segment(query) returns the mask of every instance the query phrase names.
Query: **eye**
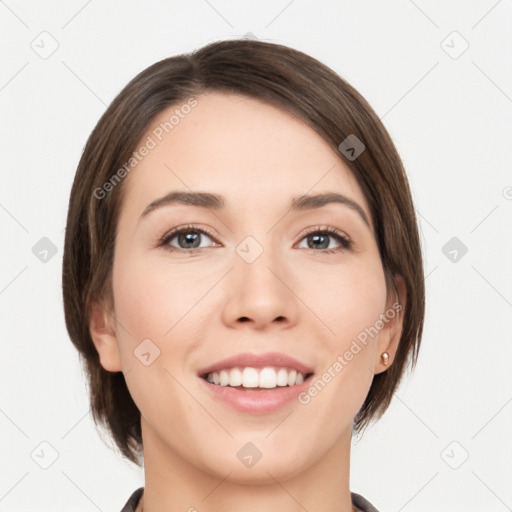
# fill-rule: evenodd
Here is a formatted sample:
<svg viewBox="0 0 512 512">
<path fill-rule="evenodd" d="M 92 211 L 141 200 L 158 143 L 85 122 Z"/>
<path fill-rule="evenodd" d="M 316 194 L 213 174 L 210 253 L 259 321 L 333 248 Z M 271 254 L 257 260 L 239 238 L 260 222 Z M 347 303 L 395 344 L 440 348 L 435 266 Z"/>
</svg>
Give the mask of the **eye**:
<svg viewBox="0 0 512 512">
<path fill-rule="evenodd" d="M 213 236 L 204 229 L 203 229 L 191 225 L 173 229 L 164 235 L 159 243 L 159 246 L 164 246 L 172 251 L 176 250 L 180 251 L 191 252 L 207 247 L 208 246 L 201 246 L 201 243 L 204 238 L 208 238 L 212 239 Z M 177 246 L 172 244 L 175 239 Z"/>
<path fill-rule="evenodd" d="M 330 227 L 315 227 L 308 231 L 302 239 L 307 241 L 307 248 L 315 250 L 316 249 L 321 249 L 317 252 L 328 254 L 340 252 L 351 249 L 353 245 L 352 241 L 348 236 L 334 228 Z M 329 239 L 334 239 L 339 243 L 338 247 L 332 247 Z"/>
<path fill-rule="evenodd" d="M 165 234 L 157 244 L 171 251 L 179 251 L 191 253 L 207 247 L 211 247 L 215 245 L 202 245 L 201 243 L 206 238 L 214 241 L 214 236 L 205 229 L 190 225 L 176 228 Z M 308 230 L 301 240 L 307 241 L 307 247 L 298 247 L 316 250 L 324 254 L 336 253 L 351 249 L 353 245 L 352 241 L 348 236 L 334 228 L 326 226 L 321 227 L 315 227 Z M 336 241 L 338 246 L 333 248 L 331 244 L 332 239 Z"/>
</svg>

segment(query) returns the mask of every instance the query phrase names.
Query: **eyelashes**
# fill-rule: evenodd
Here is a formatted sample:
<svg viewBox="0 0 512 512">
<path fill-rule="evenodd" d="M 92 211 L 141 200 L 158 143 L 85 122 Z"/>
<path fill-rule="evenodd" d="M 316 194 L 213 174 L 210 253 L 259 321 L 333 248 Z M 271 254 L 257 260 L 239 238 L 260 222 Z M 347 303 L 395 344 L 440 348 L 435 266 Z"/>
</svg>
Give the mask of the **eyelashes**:
<svg viewBox="0 0 512 512">
<path fill-rule="evenodd" d="M 191 249 L 186 249 L 174 247 L 170 245 L 170 241 L 179 236 L 184 235 L 188 235 L 192 234 L 197 233 L 208 236 L 210 238 L 215 239 L 214 235 L 207 230 L 203 228 L 199 228 L 192 225 L 188 225 L 180 228 L 176 228 L 165 234 L 160 241 L 158 245 L 166 248 L 172 252 L 176 251 L 182 251 L 191 253 L 196 251 L 201 248 L 194 247 Z M 188 241 L 190 244 L 190 239 Z"/>
<path fill-rule="evenodd" d="M 332 227 L 328 226 L 318 226 L 307 230 L 301 235 L 300 242 L 309 239 L 315 240 L 312 244 L 308 244 L 307 249 L 316 252 L 323 254 L 329 254 L 338 253 L 351 250 L 353 247 L 353 242 L 347 235 Z M 176 251 L 186 253 L 193 254 L 200 250 L 213 246 L 201 247 L 197 245 L 204 236 L 210 238 L 217 243 L 214 236 L 209 230 L 192 225 L 188 225 L 179 228 L 175 228 L 165 234 L 158 242 L 157 247 L 161 247 L 172 252 Z M 316 247 L 324 245 L 324 241 L 327 240 L 327 245 L 330 245 L 329 239 L 334 239 L 339 243 L 340 247 L 315 249 L 315 243 L 320 242 Z M 169 243 L 175 239 L 178 239 L 178 243 L 190 244 L 192 247 L 175 247 Z"/>
</svg>

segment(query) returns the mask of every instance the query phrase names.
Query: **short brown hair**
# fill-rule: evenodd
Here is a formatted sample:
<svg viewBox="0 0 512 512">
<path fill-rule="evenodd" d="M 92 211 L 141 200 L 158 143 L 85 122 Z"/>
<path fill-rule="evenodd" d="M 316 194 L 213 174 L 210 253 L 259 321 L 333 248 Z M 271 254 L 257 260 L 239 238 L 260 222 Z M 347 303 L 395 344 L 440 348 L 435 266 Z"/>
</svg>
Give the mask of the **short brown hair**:
<svg viewBox="0 0 512 512">
<path fill-rule="evenodd" d="M 124 456 L 139 465 L 142 452 L 140 413 L 130 395 L 122 372 L 109 372 L 103 368 L 89 331 L 89 315 L 92 302 L 106 300 L 112 305 L 112 271 L 117 222 L 122 201 L 123 182 L 118 183 L 113 191 L 99 201 L 95 193 L 127 162 L 152 121 L 161 111 L 202 92 L 211 91 L 242 94 L 262 100 L 289 112 L 308 124 L 338 153 L 355 177 L 369 205 L 389 295 L 394 286 L 394 276 L 398 274 L 404 279 L 407 297 L 400 340 L 394 361 L 386 371 L 375 375 L 368 394 L 354 421 L 354 427 L 358 432 L 385 412 L 409 362 L 415 367 L 422 334 L 425 308 L 423 262 L 415 212 L 408 181 L 400 158 L 388 133 L 379 118 L 364 98 L 334 71 L 310 56 L 283 45 L 254 40 L 241 39 L 217 41 L 190 53 L 167 58 L 152 65 L 133 78 L 111 103 L 90 135 L 80 160 L 70 195 L 63 259 L 63 296 L 66 325 L 71 340 L 81 355 L 87 373 L 92 414 L 95 422 L 106 427 Z M 346 158 L 338 147 L 350 135 L 354 135 L 366 146 L 357 159 Z"/>
</svg>

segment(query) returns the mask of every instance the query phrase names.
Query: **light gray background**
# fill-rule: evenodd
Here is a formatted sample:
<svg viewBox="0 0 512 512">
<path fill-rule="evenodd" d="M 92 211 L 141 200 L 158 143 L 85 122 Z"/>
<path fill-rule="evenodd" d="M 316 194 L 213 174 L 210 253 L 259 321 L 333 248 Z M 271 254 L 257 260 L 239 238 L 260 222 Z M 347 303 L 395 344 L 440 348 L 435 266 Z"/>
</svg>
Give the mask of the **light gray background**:
<svg viewBox="0 0 512 512">
<path fill-rule="evenodd" d="M 5 0 L 0 3 L 2 65 L 0 70 L 1 158 L 0 216 L 2 231 L 0 278 L 1 346 L 0 428 L 2 443 L 0 491 L 0 511 L 118 511 L 136 487 L 143 484 L 143 472 L 112 452 L 98 435 L 89 416 L 86 387 L 77 356 L 65 330 L 61 294 L 61 264 L 67 201 L 76 166 L 88 135 L 111 100 L 135 74 L 159 59 L 191 50 L 220 38 L 243 37 L 249 32 L 260 39 L 286 44 L 312 55 L 333 68 L 364 95 L 388 128 L 404 161 L 420 217 L 428 302 L 424 337 L 416 373 L 404 381 L 384 418 L 353 443 L 351 489 L 364 495 L 383 511 L 503 511 L 512 509 L 512 395 L 510 323 L 512 310 L 511 234 L 512 230 L 512 72 L 512 1 L 320 1 L 290 0 L 247 2 L 219 0 L 124 2 L 79 1 L 47 2 Z M 45 256 L 36 245 L 44 236 L 51 240 L 58 252 Z M 457 259 L 450 246 L 442 248 L 455 236 Z M 461 257 L 461 242 L 469 251 Z"/>
</svg>

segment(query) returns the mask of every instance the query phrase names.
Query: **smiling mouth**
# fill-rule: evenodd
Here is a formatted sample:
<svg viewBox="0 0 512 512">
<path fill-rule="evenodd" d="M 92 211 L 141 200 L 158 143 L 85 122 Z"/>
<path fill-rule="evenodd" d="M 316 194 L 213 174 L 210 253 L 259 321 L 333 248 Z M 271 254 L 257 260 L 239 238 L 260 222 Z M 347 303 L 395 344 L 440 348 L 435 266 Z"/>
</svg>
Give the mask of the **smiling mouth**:
<svg viewBox="0 0 512 512">
<path fill-rule="evenodd" d="M 301 384 L 310 378 L 314 373 L 301 373 L 294 369 L 285 367 L 274 367 L 268 366 L 263 368 L 245 367 L 241 367 L 227 368 L 222 370 L 204 374 L 199 377 L 214 385 L 227 387 L 247 391 L 267 391 L 287 387 L 292 387 Z"/>
</svg>

